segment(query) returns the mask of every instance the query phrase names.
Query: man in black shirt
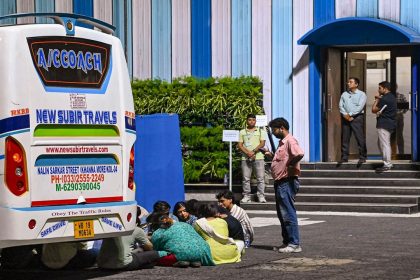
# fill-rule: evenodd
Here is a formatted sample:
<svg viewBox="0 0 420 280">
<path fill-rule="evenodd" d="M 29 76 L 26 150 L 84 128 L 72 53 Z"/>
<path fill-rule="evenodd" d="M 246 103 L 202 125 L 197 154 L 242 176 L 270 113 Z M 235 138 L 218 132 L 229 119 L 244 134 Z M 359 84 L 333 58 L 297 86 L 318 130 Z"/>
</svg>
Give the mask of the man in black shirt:
<svg viewBox="0 0 420 280">
<path fill-rule="evenodd" d="M 379 84 L 378 91 L 379 95 L 375 96 L 375 100 L 372 107 L 372 113 L 377 114 L 377 123 L 376 127 L 378 132 L 378 145 L 382 155 L 384 163 L 382 167 L 376 169 L 377 172 L 384 172 L 390 170 L 393 166 L 391 162 L 391 134 L 395 131 L 396 127 L 396 119 L 395 119 L 397 108 L 397 104 L 395 94 L 391 93 L 391 86 L 389 82 L 384 81 Z"/>
</svg>

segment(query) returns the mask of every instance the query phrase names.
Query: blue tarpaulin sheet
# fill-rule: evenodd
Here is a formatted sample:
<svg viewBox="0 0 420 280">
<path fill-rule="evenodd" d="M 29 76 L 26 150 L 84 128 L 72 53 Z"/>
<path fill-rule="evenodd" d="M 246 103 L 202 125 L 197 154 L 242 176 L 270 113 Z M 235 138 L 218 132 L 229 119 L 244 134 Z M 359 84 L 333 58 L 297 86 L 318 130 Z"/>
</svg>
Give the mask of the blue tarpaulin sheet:
<svg viewBox="0 0 420 280">
<path fill-rule="evenodd" d="M 135 167 L 136 199 L 138 204 L 151 211 L 155 202 L 159 200 L 167 201 L 172 207 L 176 202 L 184 200 L 184 186 L 181 144 L 178 114 L 155 114 L 153 115 L 136 116 L 136 129 L 137 139 L 135 145 Z"/>
</svg>

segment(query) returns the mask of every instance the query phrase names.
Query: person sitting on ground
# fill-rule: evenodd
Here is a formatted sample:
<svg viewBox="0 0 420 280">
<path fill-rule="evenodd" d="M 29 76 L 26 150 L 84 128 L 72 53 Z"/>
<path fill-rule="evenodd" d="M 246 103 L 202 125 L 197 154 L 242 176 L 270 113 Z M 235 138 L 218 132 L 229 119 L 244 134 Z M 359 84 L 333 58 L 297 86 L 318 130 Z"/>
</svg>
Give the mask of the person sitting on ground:
<svg viewBox="0 0 420 280">
<path fill-rule="evenodd" d="M 217 206 L 214 202 L 210 204 L 204 204 L 200 206 L 199 215 L 203 218 L 198 219 L 194 225 L 194 228 L 209 245 L 211 251 L 211 255 L 215 264 L 233 263 L 241 261 L 241 254 L 234 240 L 228 236 L 229 234 L 227 222 L 218 217 L 218 211 Z"/>
<path fill-rule="evenodd" d="M 198 217 L 198 208 L 199 210 L 200 202 L 198 200 L 194 199 L 191 199 L 185 202 L 186 211 L 192 215 Z"/>
<path fill-rule="evenodd" d="M 152 223 L 159 225 L 159 229 L 155 230 L 152 236 L 152 241 L 153 245 L 156 250 L 165 251 L 174 255 L 176 261 L 172 266 L 179 267 L 199 267 L 202 265 L 207 266 L 214 265 L 211 255 L 209 246 L 197 233 L 189 224 L 180 222 L 176 223 L 167 215 L 160 215 L 155 213 L 150 216 Z"/>
<path fill-rule="evenodd" d="M 60 243 L 48 243 L 43 245 L 42 249 L 41 260 L 43 264 L 46 268 L 52 269 L 56 269 L 85 268 L 93 266 L 96 260 L 96 250 L 87 250 L 87 242 L 62 242 Z"/>
<path fill-rule="evenodd" d="M 186 206 L 185 202 L 179 201 L 181 202 L 177 202 L 174 207 L 173 214 L 177 217 L 180 222 L 184 222 L 188 224 L 193 225 L 197 219 L 197 217 L 191 214 L 186 210 Z"/>
<path fill-rule="evenodd" d="M 146 210 L 148 209 L 146 209 L 140 205 L 136 206 L 140 208 L 140 213 L 138 217 L 137 218 L 141 220 L 143 217 L 147 217 L 150 213 Z"/>
<path fill-rule="evenodd" d="M 241 223 L 244 233 L 244 240 L 247 249 L 253 241 L 254 231 L 249 218 L 246 212 L 240 207 L 234 203 L 234 194 L 230 191 L 222 191 L 217 194 L 216 197 L 219 203 L 219 205 L 227 209 L 231 215 L 237 219 Z"/>
<path fill-rule="evenodd" d="M 227 209 L 221 206 L 218 206 L 218 217 L 221 218 L 227 222 L 229 234 L 228 236 L 234 239 L 239 251 L 242 252 L 244 248 L 245 244 L 244 243 L 244 234 L 242 226 L 240 222 L 235 218 L 231 215 Z"/>
<path fill-rule="evenodd" d="M 149 217 L 153 213 L 157 213 L 160 215 L 166 214 L 176 222 L 178 222 L 178 218 L 172 214 L 170 212 L 171 207 L 168 202 L 164 201 L 157 201 L 153 206 L 153 212 L 147 216 L 143 217 L 141 220 L 141 226 L 146 233 L 150 236 L 153 234 L 153 231 L 159 228 L 159 224 L 154 224 L 153 227 Z"/>
<path fill-rule="evenodd" d="M 131 235 L 103 239 L 103 241 L 97 260 L 98 267 L 104 269 L 127 270 L 134 270 L 153 267 L 154 263 L 161 257 L 168 254 L 165 252 L 158 252 L 153 250 L 153 246 L 142 229 L 138 226 L 140 222 L 139 218 L 141 215 L 141 210 L 139 206 L 137 209 L 137 219 L 136 221 L 137 225 Z"/>
</svg>

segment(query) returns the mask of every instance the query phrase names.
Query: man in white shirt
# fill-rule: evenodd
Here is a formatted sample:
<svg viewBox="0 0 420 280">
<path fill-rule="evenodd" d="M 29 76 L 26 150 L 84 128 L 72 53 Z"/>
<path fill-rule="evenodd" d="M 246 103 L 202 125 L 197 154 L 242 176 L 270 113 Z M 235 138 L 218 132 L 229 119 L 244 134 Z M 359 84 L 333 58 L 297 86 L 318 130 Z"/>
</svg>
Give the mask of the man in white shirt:
<svg viewBox="0 0 420 280">
<path fill-rule="evenodd" d="M 351 134 L 354 133 L 359 149 L 359 157 L 358 166 L 366 162 L 367 152 L 364 128 L 365 117 L 364 110 L 367 98 L 365 93 L 357 88 L 360 82 L 358 78 L 350 77 L 347 82 L 348 90 L 342 93 L 339 104 L 340 112 L 342 116 L 342 150 L 341 159 L 338 163 L 348 162 Z"/>
</svg>

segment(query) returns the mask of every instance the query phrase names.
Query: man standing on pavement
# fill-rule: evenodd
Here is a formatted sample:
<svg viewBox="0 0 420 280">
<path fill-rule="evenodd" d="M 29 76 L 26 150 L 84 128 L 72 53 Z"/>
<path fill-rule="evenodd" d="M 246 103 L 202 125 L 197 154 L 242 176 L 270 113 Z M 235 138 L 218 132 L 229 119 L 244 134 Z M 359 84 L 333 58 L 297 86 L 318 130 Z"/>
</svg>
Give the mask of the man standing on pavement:
<svg viewBox="0 0 420 280">
<path fill-rule="evenodd" d="M 300 186 L 298 178 L 300 174 L 300 166 L 299 161 L 303 158 L 304 154 L 297 141 L 289 132 L 289 124 L 287 120 L 283 118 L 277 118 L 268 123 L 273 135 L 280 140 L 279 145 L 274 155 L 268 152 L 265 154 L 273 156 L 271 168 L 274 182 L 276 205 L 277 214 L 281 224 L 283 242 L 278 251 L 281 253 L 297 253 L 302 251 L 300 244 L 299 237 L 298 220 L 295 205 L 295 198 Z"/>
<path fill-rule="evenodd" d="M 397 110 L 397 103 L 395 95 L 391 91 L 391 86 L 389 82 L 385 81 L 379 83 L 378 89 L 379 95 L 375 96 L 375 100 L 372 107 L 372 113 L 377 114 L 377 123 L 376 127 L 378 132 L 378 145 L 382 155 L 384 164 L 383 166 L 376 169 L 377 172 L 385 172 L 391 169 L 393 166 L 391 162 L 391 135 L 395 130 L 396 126 L 396 122 L 395 118 Z"/>
<path fill-rule="evenodd" d="M 348 90 L 342 93 L 339 103 L 339 107 L 342 118 L 342 148 L 341 159 L 338 163 L 348 162 L 349 151 L 350 147 L 350 139 L 353 132 L 357 141 L 359 152 L 359 157 L 358 166 L 366 162 L 367 152 L 364 129 L 364 108 L 367 100 L 366 94 L 358 89 L 359 83 L 359 79 L 354 77 L 350 77 L 347 82 Z"/>
<path fill-rule="evenodd" d="M 257 181 L 257 198 L 260 203 L 266 203 L 265 194 L 265 184 L 264 180 L 265 170 L 264 154 L 259 150 L 265 146 L 266 134 L 265 130 L 256 127 L 256 116 L 252 114 L 247 115 L 246 128 L 241 130 L 239 136 L 238 148 L 243 152 L 241 164 L 243 180 L 242 179 L 243 194 L 242 203 L 251 202 L 251 190 L 250 181 L 253 170 Z"/>
</svg>

